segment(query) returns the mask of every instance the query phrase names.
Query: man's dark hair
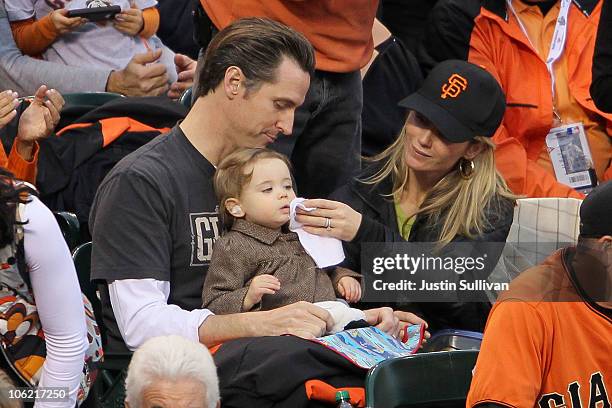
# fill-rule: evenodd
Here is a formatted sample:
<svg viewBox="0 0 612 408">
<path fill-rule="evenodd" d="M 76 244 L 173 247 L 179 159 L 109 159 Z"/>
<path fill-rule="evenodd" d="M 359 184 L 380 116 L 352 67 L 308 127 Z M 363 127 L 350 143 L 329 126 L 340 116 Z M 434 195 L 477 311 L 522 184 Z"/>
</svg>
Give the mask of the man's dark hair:
<svg viewBox="0 0 612 408">
<path fill-rule="evenodd" d="M 313 47 L 303 35 L 284 25 L 269 19 L 261 18 L 247 18 L 236 21 L 218 33 L 212 40 L 203 56 L 199 57 L 194 100 L 211 92 L 223 81 L 227 68 L 231 66 L 239 67 L 245 75 L 247 91 L 257 89 L 263 82 L 274 82 L 277 69 L 285 56 L 294 61 L 299 67 L 312 76 L 314 72 L 315 61 Z"/>
</svg>

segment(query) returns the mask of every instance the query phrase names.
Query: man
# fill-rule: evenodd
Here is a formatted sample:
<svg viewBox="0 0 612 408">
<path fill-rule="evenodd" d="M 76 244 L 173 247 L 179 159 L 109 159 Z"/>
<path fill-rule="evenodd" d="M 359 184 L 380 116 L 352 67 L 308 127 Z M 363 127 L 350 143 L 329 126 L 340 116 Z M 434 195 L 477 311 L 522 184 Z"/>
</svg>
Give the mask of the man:
<svg viewBox="0 0 612 408">
<path fill-rule="evenodd" d="M 316 57 L 316 70 L 305 101 L 296 113 L 294 128 L 291 138 L 280 140 L 273 147 L 289 156 L 293 167 L 299 196 L 326 198 L 336 189 L 344 185 L 360 170 L 362 90 L 360 69 L 369 62 L 373 51 L 373 41 L 371 32 L 378 5 L 378 0 L 314 0 L 304 1 L 269 0 L 227 1 L 198 0 L 215 28 L 221 29 L 237 19 L 247 17 L 267 17 L 287 25 L 302 33 L 314 46 Z M 196 31 L 203 31 L 201 26 Z"/>
<path fill-rule="evenodd" d="M 150 96 L 163 94 L 168 88 L 167 84 L 168 78 L 165 67 L 161 64 L 154 62 L 161 56 L 161 51 L 149 52 L 145 54 L 136 55 L 123 70 L 111 71 L 92 68 L 88 69 L 63 65 L 35 59 L 23 55 L 16 46 L 7 17 L 4 0 L 0 0 L 0 88 L 13 90 L 23 95 L 33 95 L 41 83 L 62 93 L 87 92 L 100 92 L 104 91 L 120 93 L 130 96 Z M 182 70 L 179 61 L 182 65 L 184 56 L 178 55 L 175 60 L 178 72 Z"/>
<path fill-rule="evenodd" d="M 126 379 L 126 390 L 125 407 L 130 408 L 170 407 L 175 408 L 217 408 L 220 404 L 219 387 L 217 374 L 215 365 L 209 352 L 203 345 L 190 341 L 179 336 L 160 336 L 149 340 L 135 352 L 130 362 Z"/>
<path fill-rule="evenodd" d="M 314 68 L 313 49 L 303 36 L 281 24 L 266 19 L 248 19 L 238 21 L 217 34 L 200 60 L 194 95 L 195 102 L 187 117 L 169 133 L 161 136 L 127 157 L 114 168 L 99 187 L 90 217 L 93 241 L 92 279 L 104 280 L 108 285 L 102 292 L 104 320 L 108 330 L 107 351 L 134 350 L 150 337 L 168 334 L 177 334 L 209 346 L 234 338 L 292 333 L 303 337 L 320 336 L 332 323 L 329 313 L 310 304 L 300 303 L 271 311 L 220 316 L 213 316 L 210 311 L 200 309 L 202 287 L 212 254 L 213 245 L 221 230 L 213 183 L 214 167 L 221 159 L 238 147 L 262 147 L 274 141 L 279 134 L 291 135 L 295 110 L 304 100 Z M 397 313 L 397 317 L 388 309 L 366 310 L 366 318 L 372 324 L 382 324 L 385 330 L 394 331 L 398 324 L 397 318 L 418 321 L 414 315 Z"/>
<path fill-rule="evenodd" d="M 590 150 L 597 179 L 603 181 L 612 179 L 612 115 L 603 113 L 595 107 L 589 93 L 592 59 L 596 34 L 601 10 L 601 1 L 593 0 L 494 0 L 483 2 L 479 0 L 441 0 L 433 10 L 418 58 L 426 69 L 445 59 L 454 58 L 464 59 L 484 67 L 498 79 L 506 95 L 508 108 L 502 125 L 493 140 L 497 143 L 496 160 L 498 168 L 514 192 L 532 197 L 583 197 L 580 189 L 596 182 L 586 171 L 578 175 L 557 175 L 564 171 L 562 160 L 556 155 L 559 136 L 550 129 L 565 125 L 583 125 L 587 146 L 582 146 L 582 151 Z"/>
<path fill-rule="evenodd" d="M 609 407 L 612 400 L 612 366 L 610 359 L 612 332 L 612 212 L 612 182 L 606 182 L 593 190 L 583 202 L 580 209 L 581 227 L 577 246 L 563 249 L 554 253 L 542 264 L 524 272 L 512 282 L 509 290 L 495 305 L 487 323 L 468 398 L 468 407 L 573 407 Z"/>
</svg>

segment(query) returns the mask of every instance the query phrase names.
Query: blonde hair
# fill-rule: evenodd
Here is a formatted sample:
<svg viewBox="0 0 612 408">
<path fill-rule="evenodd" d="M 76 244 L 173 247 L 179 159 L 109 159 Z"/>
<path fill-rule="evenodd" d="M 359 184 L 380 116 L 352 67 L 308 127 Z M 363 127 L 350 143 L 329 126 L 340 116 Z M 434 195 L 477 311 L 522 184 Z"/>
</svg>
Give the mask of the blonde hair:
<svg viewBox="0 0 612 408">
<path fill-rule="evenodd" d="M 217 199 L 219 200 L 219 211 L 224 225 L 226 229 L 230 229 L 235 218 L 229 213 L 225 207 L 225 202 L 230 198 L 239 198 L 243 188 L 249 183 L 252 177 L 253 171 L 246 173 L 245 169 L 263 159 L 278 159 L 285 162 L 291 174 L 291 165 L 288 159 L 285 155 L 269 149 L 263 148 L 243 148 L 233 152 L 221 161 L 218 166 L 214 178 L 214 187 Z"/>
<path fill-rule="evenodd" d="M 468 179 L 462 178 L 458 165 L 434 185 L 427 195 L 417 212 L 408 215 L 426 215 L 432 224 L 443 223 L 438 241 L 440 248 L 451 242 L 458 234 L 472 239 L 483 233 L 489 225 L 484 210 L 492 201 L 497 196 L 513 200 L 517 198 L 509 189 L 505 181 L 496 169 L 494 157 L 495 144 L 488 137 L 476 136 L 471 143 L 480 143 L 484 145 L 483 149 L 473 160 L 474 168 L 472 177 Z M 373 175 L 360 181 L 367 184 L 377 184 L 391 175 L 393 183 L 392 192 L 386 196 L 398 198 L 407 186 L 409 175 L 409 169 L 405 161 L 406 126 L 404 126 L 397 140 L 385 150 L 377 155 L 366 160 L 375 162 L 382 161 L 383 167 Z"/>
</svg>

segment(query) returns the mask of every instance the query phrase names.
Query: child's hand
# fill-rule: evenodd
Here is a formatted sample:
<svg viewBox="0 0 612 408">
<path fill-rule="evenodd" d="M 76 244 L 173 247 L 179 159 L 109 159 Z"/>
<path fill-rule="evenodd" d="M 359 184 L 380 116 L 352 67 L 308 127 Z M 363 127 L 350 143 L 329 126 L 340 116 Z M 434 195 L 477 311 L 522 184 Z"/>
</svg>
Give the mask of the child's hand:
<svg viewBox="0 0 612 408">
<path fill-rule="evenodd" d="M 68 10 L 64 9 L 58 9 L 50 12 L 50 18 L 55 28 L 59 34 L 64 34 L 72 31 L 86 23 L 87 19 L 79 17 L 67 17 Z"/>
<path fill-rule="evenodd" d="M 15 117 L 17 113 L 16 109 L 19 104 L 18 99 L 17 101 L 18 93 L 9 90 L 0 93 L 0 130 L 5 126 Z"/>
<path fill-rule="evenodd" d="M 280 281 L 275 276 L 267 274 L 263 274 L 255 277 L 251 282 L 243 303 L 243 310 L 247 311 L 253 308 L 253 306 L 260 302 L 264 294 L 273 294 L 280 289 Z"/>
<path fill-rule="evenodd" d="M 115 21 L 113 25 L 119 31 L 125 34 L 133 37 L 138 35 L 142 30 L 144 26 L 143 12 L 139 9 L 134 7 L 132 3 L 132 8 L 131 8 L 120 13 L 115 16 Z"/>
<path fill-rule="evenodd" d="M 339 280 L 338 285 L 338 291 L 342 297 L 343 297 L 350 303 L 354 303 L 358 302 L 361 298 L 361 286 L 358 280 L 352 277 L 348 276 L 344 276 Z"/>
</svg>

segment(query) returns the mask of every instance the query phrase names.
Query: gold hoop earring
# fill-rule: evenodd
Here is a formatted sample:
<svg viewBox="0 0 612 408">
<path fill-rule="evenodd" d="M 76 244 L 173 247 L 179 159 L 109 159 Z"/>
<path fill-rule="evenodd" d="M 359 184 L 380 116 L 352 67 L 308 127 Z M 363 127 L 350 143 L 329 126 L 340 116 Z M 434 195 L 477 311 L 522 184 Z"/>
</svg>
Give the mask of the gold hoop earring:
<svg viewBox="0 0 612 408">
<path fill-rule="evenodd" d="M 475 166 L 473 161 L 468 159 L 462 158 L 459 162 L 459 172 L 461 176 L 464 180 L 468 180 L 472 178 L 474 176 L 475 170 Z"/>
</svg>

